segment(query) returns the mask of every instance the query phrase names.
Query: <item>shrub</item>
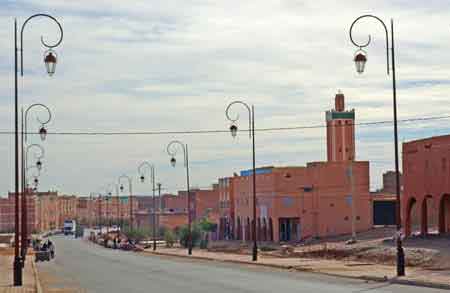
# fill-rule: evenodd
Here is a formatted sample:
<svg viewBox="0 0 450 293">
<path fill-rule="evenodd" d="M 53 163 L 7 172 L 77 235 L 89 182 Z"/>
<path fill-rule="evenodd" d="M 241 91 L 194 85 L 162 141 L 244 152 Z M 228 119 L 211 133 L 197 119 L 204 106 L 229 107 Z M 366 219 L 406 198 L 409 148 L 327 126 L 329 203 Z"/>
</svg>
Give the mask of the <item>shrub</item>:
<svg viewBox="0 0 450 293">
<path fill-rule="evenodd" d="M 167 229 L 166 229 L 164 234 L 164 238 L 166 245 L 167 248 L 169 248 L 173 247 L 174 243 L 175 243 L 176 237 L 174 233 L 171 230 Z"/>
<path fill-rule="evenodd" d="M 188 241 L 189 230 L 187 225 L 183 225 L 178 231 L 178 237 L 180 241 L 180 243 L 183 247 L 187 247 Z M 192 242 L 192 246 L 196 246 L 199 241 L 201 237 L 201 232 L 197 224 L 193 223 L 192 222 L 191 228 Z"/>
<path fill-rule="evenodd" d="M 202 239 L 200 242 L 200 249 L 207 249 L 208 245 L 208 239 Z"/>
<path fill-rule="evenodd" d="M 276 251 L 278 249 L 272 246 L 266 245 L 261 245 L 260 244 L 259 249 L 264 252 Z"/>
<path fill-rule="evenodd" d="M 209 221 L 207 218 L 202 218 L 204 219 L 200 220 L 198 224 L 202 232 L 215 232 L 217 229 L 217 224 Z"/>
<path fill-rule="evenodd" d="M 135 229 L 129 229 L 127 228 L 122 231 L 127 237 L 137 243 L 138 243 L 143 240 L 149 235 L 148 231 L 145 230 L 141 228 Z"/>
</svg>

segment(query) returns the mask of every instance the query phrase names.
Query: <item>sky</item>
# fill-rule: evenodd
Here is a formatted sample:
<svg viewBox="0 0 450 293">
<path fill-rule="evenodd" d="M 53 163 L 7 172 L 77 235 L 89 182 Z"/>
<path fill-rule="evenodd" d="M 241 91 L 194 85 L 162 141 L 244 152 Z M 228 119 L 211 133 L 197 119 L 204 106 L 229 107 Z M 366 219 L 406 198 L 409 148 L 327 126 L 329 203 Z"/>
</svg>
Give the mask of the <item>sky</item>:
<svg viewBox="0 0 450 293">
<path fill-rule="evenodd" d="M 133 177 L 133 193 L 148 195 L 152 187 L 138 182 L 138 167 L 144 160 L 155 164 L 157 181 L 162 183 L 164 193 L 185 188 L 185 173 L 180 149 L 176 169 L 170 166 L 166 145 L 175 138 L 189 145 L 191 186 L 208 187 L 218 179 L 251 167 L 251 141 L 243 130 L 233 140 L 229 133 L 133 135 L 58 135 L 51 132 L 132 132 L 212 130 L 227 130 L 230 124 L 225 115 L 226 106 L 236 99 L 255 105 L 255 128 L 268 128 L 325 125 L 325 111 L 334 107 L 334 96 L 340 89 L 345 95 L 347 108 L 356 110 L 356 123 L 392 120 L 392 80 L 386 73 L 386 52 L 383 26 L 369 18 L 355 25 L 354 36 L 358 42 L 365 42 L 369 33 L 373 41 L 367 49 L 368 61 L 364 75 L 357 75 L 352 58 L 357 49 L 349 40 L 349 26 L 358 16 L 369 13 L 378 16 L 388 24 L 394 18 L 399 120 L 450 115 L 449 95 L 450 91 L 450 12 L 448 0 L 349 1 L 311 0 L 220 1 L 192 0 L 139 1 L 105 0 L 76 1 L 44 0 L 17 1 L 1 0 L 0 13 L 0 131 L 13 131 L 14 79 L 14 17 L 20 27 L 26 18 L 35 13 L 49 13 L 60 21 L 64 30 L 64 42 L 57 48 L 58 62 L 54 77 L 47 76 L 43 62 L 44 49 L 39 41 L 42 34 L 47 43 L 58 41 L 58 27 L 48 19 L 32 19 L 24 30 L 24 76 L 19 78 L 19 104 L 25 108 L 34 103 L 45 103 L 53 111 L 47 140 L 41 143 L 37 135 L 29 135 L 29 143 L 40 143 L 45 150 L 39 190 L 56 190 L 60 193 L 87 195 L 91 192 L 105 192 L 109 183 L 115 183 L 121 174 Z M 326 160 L 326 128 L 256 132 L 256 160 L 258 166 L 302 166 L 308 162 Z M 381 173 L 394 168 L 393 124 L 356 127 L 356 159 L 370 161 L 371 190 L 381 187 Z M 399 143 L 421 138 L 449 133 L 449 118 L 399 124 Z M 14 136 L 0 133 L 0 197 L 14 189 Z M 37 117 L 45 117 L 45 112 L 35 111 L 29 115 L 28 124 L 30 132 L 38 129 Z M 239 127 L 246 130 L 248 124 L 245 108 L 234 108 L 240 114 Z"/>
</svg>

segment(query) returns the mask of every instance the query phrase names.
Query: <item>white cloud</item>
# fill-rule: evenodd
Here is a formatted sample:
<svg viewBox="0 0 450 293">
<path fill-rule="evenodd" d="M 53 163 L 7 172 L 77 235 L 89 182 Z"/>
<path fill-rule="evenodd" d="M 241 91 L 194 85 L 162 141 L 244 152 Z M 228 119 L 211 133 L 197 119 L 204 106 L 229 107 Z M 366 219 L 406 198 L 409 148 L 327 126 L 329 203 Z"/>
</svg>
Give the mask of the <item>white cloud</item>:
<svg viewBox="0 0 450 293">
<path fill-rule="evenodd" d="M 446 1 L 332 1 L 328 0 L 302 1 L 296 0 L 274 1 L 145 1 L 91 0 L 88 5 L 79 1 L 34 0 L 23 3 L 8 2 L 2 12 L 0 38 L 0 120 L 3 131 L 12 129 L 12 38 L 13 16 L 17 16 L 20 22 L 35 11 L 47 11 L 62 20 L 65 36 L 62 46 L 57 49 L 60 59 L 55 77 L 45 77 L 39 38 L 42 32 L 49 41 L 55 40 L 57 31 L 53 24 L 44 20 L 32 22 L 25 32 L 25 55 L 26 75 L 21 82 L 21 101 L 25 103 L 44 102 L 54 111 L 54 120 L 49 128 L 59 131 L 110 131 L 224 129 L 228 127 L 224 112 L 227 103 L 237 97 L 255 105 L 257 128 L 324 124 L 324 111 L 332 108 L 334 94 L 341 88 L 346 95 L 348 108 L 356 108 L 358 121 L 392 120 L 392 94 L 390 77 L 386 75 L 383 29 L 375 21 L 363 21 L 355 29 L 355 37 L 363 41 L 370 32 L 374 43 L 368 48 L 369 60 L 366 73 L 361 77 L 355 73 L 352 59 L 355 49 L 348 39 L 348 27 L 356 17 L 365 13 L 375 13 L 388 23 L 390 16 L 395 20 L 397 56 L 399 118 L 448 114 L 447 103 L 449 89 L 448 76 L 450 41 L 449 14 Z M 250 166 L 249 143 L 244 134 L 234 143 L 227 133 L 204 135 L 110 136 L 50 136 L 46 143 L 46 169 L 41 178 L 42 189 L 57 188 L 63 192 L 73 193 L 94 191 L 126 171 L 136 175 L 137 164 L 149 157 L 157 165 L 163 184 L 173 189 L 185 186 L 182 168 L 169 169 L 164 147 L 171 138 L 180 138 L 190 144 L 193 184 L 201 186 L 208 185 L 217 178 Z M 325 159 L 325 128 L 286 132 L 257 134 L 258 163 L 292 165 Z M 382 170 L 392 167 L 392 126 L 358 127 L 358 158 L 372 160 L 372 187 L 380 184 Z M 2 135 L 0 139 L 4 156 L 0 157 L 0 164 L 7 167 L 0 171 L 0 192 L 5 193 L 13 187 L 12 166 L 13 137 Z M 400 126 L 401 138 L 409 139 L 445 131 L 446 120 L 429 122 L 423 127 Z M 137 192 L 145 192 L 144 187 L 136 186 Z"/>
</svg>

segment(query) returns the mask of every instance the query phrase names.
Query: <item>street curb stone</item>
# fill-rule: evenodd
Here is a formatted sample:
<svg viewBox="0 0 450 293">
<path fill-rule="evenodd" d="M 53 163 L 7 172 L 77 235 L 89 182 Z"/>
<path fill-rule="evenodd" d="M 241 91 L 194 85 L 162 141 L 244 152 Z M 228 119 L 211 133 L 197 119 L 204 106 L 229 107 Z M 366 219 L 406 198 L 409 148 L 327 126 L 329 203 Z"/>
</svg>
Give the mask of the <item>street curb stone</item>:
<svg viewBox="0 0 450 293">
<path fill-rule="evenodd" d="M 315 273 L 335 277 L 345 278 L 359 280 L 378 282 L 387 282 L 393 284 L 405 285 L 438 289 L 450 290 L 450 284 L 436 283 L 402 279 L 396 277 L 392 278 L 387 278 L 363 275 L 359 276 L 350 276 L 324 272 L 310 268 L 299 267 L 279 265 L 275 264 L 268 264 L 249 261 L 233 260 L 216 259 L 211 257 L 182 255 L 176 254 L 167 253 L 155 251 L 144 251 L 140 253 L 165 256 L 169 256 L 183 258 L 189 258 L 202 260 L 224 262 L 269 267 L 280 269 L 289 270 L 293 270 L 301 272 Z"/>
<path fill-rule="evenodd" d="M 35 283 L 36 291 L 38 293 L 43 293 L 42 285 L 41 285 L 37 269 L 35 264 L 32 260 L 31 262 L 32 267 L 33 271 L 33 274 L 35 279 Z"/>
</svg>

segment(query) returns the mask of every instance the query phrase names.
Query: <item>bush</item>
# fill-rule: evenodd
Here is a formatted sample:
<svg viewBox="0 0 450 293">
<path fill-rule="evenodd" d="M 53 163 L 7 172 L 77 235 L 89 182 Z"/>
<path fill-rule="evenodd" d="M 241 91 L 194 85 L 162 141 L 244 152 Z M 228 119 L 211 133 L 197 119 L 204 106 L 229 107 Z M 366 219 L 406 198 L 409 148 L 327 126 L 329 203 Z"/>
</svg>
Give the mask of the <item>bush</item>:
<svg viewBox="0 0 450 293">
<path fill-rule="evenodd" d="M 259 249 L 264 252 L 276 251 L 277 249 L 278 248 L 268 245 L 261 245 L 260 244 Z"/>
<path fill-rule="evenodd" d="M 145 230 L 141 228 L 135 229 L 129 229 L 127 228 L 122 231 L 127 237 L 136 243 L 138 243 L 143 240 L 149 235 L 148 231 Z"/>
<path fill-rule="evenodd" d="M 165 237 L 165 235 L 168 229 L 166 227 L 162 226 L 160 226 L 157 231 L 157 235 L 156 235 L 158 238 L 163 237 Z M 173 231 L 171 231 L 172 233 L 173 235 Z M 175 238 L 175 235 L 174 236 Z"/>
<path fill-rule="evenodd" d="M 215 232 L 217 229 L 217 224 L 209 221 L 208 219 L 204 218 L 201 220 L 200 220 L 198 224 L 202 232 Z"/>
<path fill-rule="evenodd" d="M 178 237 L 180 241 L 180 244 L 184 247 L 188 247 L 188 238 L 189 232 L 188 227 L 189 226 L 185 225 L 178 230 Z M 192 244 L 192 246 L 196 246 L 197 244 L 200 240 L 201 236 L 201 232 L 198 225 L 197 225 L 193 223 L 191 226 Z"/>
<path fill-rule="evenodd" d="M 200 249 L 207 249 L 208 245 L 208 239 L 202 239 L 200 242 Z"/>
<path fill-rule="evenodd" d="M 167 248 L 172 248 L 176 240 L 176 236 L 175 235 L 171 230 L 167 229 L 166 229 L 164 234 L 164 238 L 166 245 Z"/>
</svg>

